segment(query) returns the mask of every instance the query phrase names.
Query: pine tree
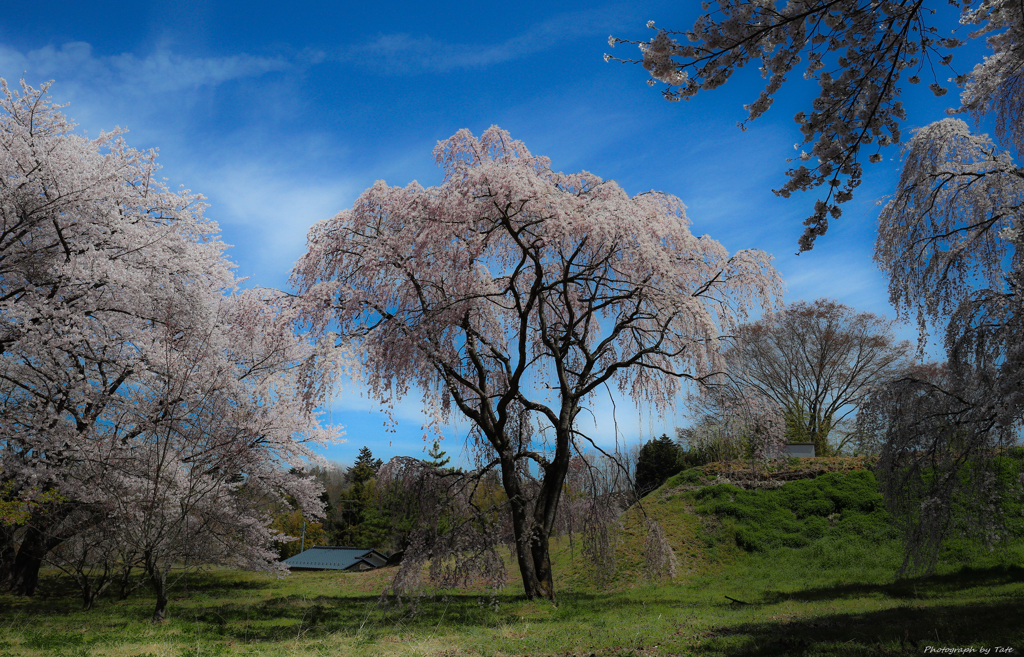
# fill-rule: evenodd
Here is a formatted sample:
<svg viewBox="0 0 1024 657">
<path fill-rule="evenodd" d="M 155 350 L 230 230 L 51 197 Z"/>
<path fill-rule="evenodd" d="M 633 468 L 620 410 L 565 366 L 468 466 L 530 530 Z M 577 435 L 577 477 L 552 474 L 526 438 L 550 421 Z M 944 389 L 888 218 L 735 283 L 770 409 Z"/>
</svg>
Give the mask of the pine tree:
<svg viewBox="0 0 1024 657">
<path fill-rule="evenodd" d="M 374 458 L 371 450 L 364 445 L 360 450 L 354 465 L 346 471 L 346 487 L 340 492 L 337 509 L 331 530 L 333 540 L 336 544 L 358 547 L 382 547 L 387 537 L 389 521 L 378 507 L 376 480 L 377 472 L 383 464 L 381 459 Z"/>
<path fill-rule="evenodd" d="M 669 478 L 683 469 L 681 450 L 667 435 L 663 434 L 660 438 L 649 440 L 641 449 L 636 468 L 635 483 L 638 494 L 642 495 L 657 488 Z"/>
<path fill-rule="evenodd" d="M 433 442 L 431 450 L 427 453 L 431 460 L 425 462 L 431 466 L 440 469 L 445 467 L 452 460 L 446 456 L 446 451 L 441 449 L 439 441 L 435 439 Z"/>
<path fill-rule="evenodd" d="M 346 476 L 349 484 L 353 484 L 364 483 L 374 478 L 382 465 L 382 460 L 373 458 L 372 450 L 365 446 L 360 449 L 359 454 L 353 466 L 347 470 Z"/>
</svg>

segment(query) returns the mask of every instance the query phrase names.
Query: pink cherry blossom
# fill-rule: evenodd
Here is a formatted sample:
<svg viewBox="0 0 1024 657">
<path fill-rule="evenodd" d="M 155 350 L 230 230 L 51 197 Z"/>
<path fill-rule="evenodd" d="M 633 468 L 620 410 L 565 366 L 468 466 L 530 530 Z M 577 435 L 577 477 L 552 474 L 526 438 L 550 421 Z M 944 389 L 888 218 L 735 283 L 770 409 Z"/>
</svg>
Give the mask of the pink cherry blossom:
<svg viewBox="0 0 1024 657">
<path fill-rule="evenodd" d="M 996 114 L 1001 130 L 1021 144 L 1019 53 L 1024 20 L 1020 3 L 1009 0 L 940 3 L 921 0 L 801 0 L 775 1 L 722 0 L 695 21 L 691 29 L 679 31 L 655 28 L 652 20 L 646 25 L 658 33 L 650 40 L 609 39 L 609 44 L 632 43 L 640 46 L 642 60 L 624 60 L 606 55 L 607 60 L 641 63 L 650 76 L 649 83 L 664 82 L 663 94 L 670 101 L 685 100 L 726 83 L 737 69 L 754 63 L 767 81 L 759 98 L 744 106 L 753 121 L 769 108 L 774 97 L 794 70 L 803 66 L 803 78 L 817 80 L 820 90 L 810 106 L 794 116 L 817 164 L 792 168 L 777 194 L 788 198 L 793 192 L 825 187 L 800 239 L 800 251 L 809 250 L 850 198 L 862 179 L 861 149 L 868 149 L 868 160 L 875 162 L 878 148 L 902 142 L 906 114 L 901 100 L 902 80 L 918 85 L 923 75 L 933 78 L 928 87 L 938 97 L 949 91 L 941 70 L 948 69 L 950 78 L 963 88 L 960 111 Z M 992 53 L 968 75 L 953 68 L 953 52 L 969 38 L 984 38 Z M 960 11 L 961 23 L 976 28 L 964 38 L 950 36 L 941 22 L 946 3 Z"/>
<path fill-rule="evenodd" d="M 156 153 L 129 149 L 118 130 L 91 140 L 79 135 L 42 90 L 23 85 L 19 94 L 0 81 L 0 405 L 0 478 L 18 491 L 55 492 L 63 501 L 38 506 L 24 525 L 0 527 L 0 575 L 20 593 L 32 594 L 40 561 L 63 541 L 92 530 L 115 531 L 116 544 L 141 557 L 158 593 L 157 619 L 163 616 L 169 568 L 223 562 L 278 571 L 265 505 L 292 499 L 313 517 L 320 511 L 319 488 L 310 479 L 289 473 L 318 460 L 313 448 L 334 434 L 320 428 L 314 410 L 327 390 L 298 384 L 329 360 L 292 331 L 292 313 L 283 294 L 260 290 L 239 292 L 215 224 L 203 218 L 202 197 L 185 190 L 171 193 L 157 177 Z M 330 375 L 312 377 L 329 386 Z"/>
<path fill-rule="evenodd" d="M 294 268 L 293 279 L 301 294 L 302 318 L 323 340 L 334 341 L 327 331 L 337 331 L 339 344 L 358 356 L 362 377 L 374 397 L 386 404 L 416 388 L 424 394 L 438 427 L 450 418 L 453 406 L 473 423 L 486 469 L 497 466 L 510 504 L 519 565 L 527 596 L 553 598 L 548 543 L 571 455 L 592 441 L 576 429 L 577 418 L 607 385 L 661 413 L 673 404 L 686 381 L 700 380 L 719 368 L 719 340 L 751 312 L 775 305 L 782 283 L 765 253 L 745 250 L 730 256 L 716 240 L 692 235 L 682 202 L 670 195 L 653 191 L 630 197 L 616 184 L 586 172 L 565 174 L 494 126 L 477 138 L 465 129 L 438 143 L 433 155 L 445 174 L 439 187 L 392 187 L 380 181 L 365 191 L 352 208 L 311 228 L 307 251 Z M 529 462 L 541 475 L 539 489 L 529 500 L 520 474 Z M 538 444 L 541 430 L 553 434 L 544 452 Z"/>
</svg>

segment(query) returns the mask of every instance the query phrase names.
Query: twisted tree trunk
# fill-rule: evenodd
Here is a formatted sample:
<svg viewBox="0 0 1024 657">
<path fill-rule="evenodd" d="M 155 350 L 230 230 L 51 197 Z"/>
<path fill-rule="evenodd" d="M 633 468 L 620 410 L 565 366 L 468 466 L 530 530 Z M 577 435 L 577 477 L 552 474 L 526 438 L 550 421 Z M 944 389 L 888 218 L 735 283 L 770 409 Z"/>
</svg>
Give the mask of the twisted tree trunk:
<svg viewBox="0 0 1024 657">
<path fill-rule="evenodd" d="M 516 468 L 515 456 L 510 449 L 502 450 L 501 459 L 502 483 L 510 503 L 517 559 L 526 595 L 529 599 L 539 598 L 556 601 L 550 555 L 550 536 L 554 526 L 558 506 L 569 463 L 569 424 L 556 428 L 556 451 L 554 459 L 541 465 L 543 476 L 538 495 L 531 505 L 524 494 Z"/>
<path fill-rule="evenodd" d="M 21 596 L 33 596 L 38 583 L 38 573 L 45 555 L 54 547 L 59 544 L 62 540 L 53 540 L 48 537 L 44 529 L 31 524 L 27 529 L 8 575 L 8 584 L 12 592 Z"/>
<path fill-rule="evenodd" d="M 166 620 L 166 611 L 168 602 L 167 575 L 167 571 L 163 569 L 153 568 L 150 571 L 150 580 L 153 586 L 156 597 L 156 603 L 152 618 L 152 623 L 160 623 Z"/>
</svg>

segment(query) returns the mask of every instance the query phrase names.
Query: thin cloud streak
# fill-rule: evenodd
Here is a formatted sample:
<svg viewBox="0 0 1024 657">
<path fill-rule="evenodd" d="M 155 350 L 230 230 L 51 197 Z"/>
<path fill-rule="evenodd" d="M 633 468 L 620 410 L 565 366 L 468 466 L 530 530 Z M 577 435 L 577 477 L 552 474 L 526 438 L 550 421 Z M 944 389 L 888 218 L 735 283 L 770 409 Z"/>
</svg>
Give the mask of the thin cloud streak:
<svg viewBox="0 0 1024 657">
<path fill-rule="evenodd" d="M 402 33 L 380 35 L 372 41 L 350 47 L 333 58 L 340 62 L 350 62 L 365 66 L 371 66 L 383 75 L 403 75 L 413 72 L 447 73 L 456 70 L 480 69 L 525 58 L 579 38 L 603 35 L 619 23 L 621 18 L 614 14 L 579 11 L 559 14 L 535 25 L 518 35 L 496 44 L 451 43 L 434 39 L 428 36 L 417 37 Z"/>
<path fill-rule="evenodd" d="M 68 42 L 57 48 L 49 46 L 22 53 L 8 47 L 0 46 L 0 71 L 22 71 L 25 76 L 32 78 L 59 78 L 63 81 L 86 82 L 92 87 L 109 92 L 142 96 L 157 93 L 162 94 L 219 85 L 234 79 L 259 77 L 268 73 L 286 71 L 311 62 L 322 61 L 322 57 L 312 52 L 292 61 L 284 57 L 263 57 L 241 54 L 224 57 L 190 57 L 178 54 L 166 49 L 158 49 L 145 57 L 130 53 L 113 56 L 95 56 L 89 42 Z"/>
</svg>

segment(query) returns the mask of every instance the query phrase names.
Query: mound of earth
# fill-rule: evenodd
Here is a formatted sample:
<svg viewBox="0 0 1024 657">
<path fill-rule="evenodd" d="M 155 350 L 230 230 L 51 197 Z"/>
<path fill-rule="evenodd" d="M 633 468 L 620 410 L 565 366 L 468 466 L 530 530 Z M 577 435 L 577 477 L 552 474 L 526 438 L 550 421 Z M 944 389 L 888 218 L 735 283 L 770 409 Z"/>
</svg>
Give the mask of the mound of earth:
<svg viewBox="0 0 1024 657">
<path fill-rule="evenodd" d="M 824 474 L 836 472 L 844 473 L 859 470 L 871 470 L 875 460 L 861 455 L 856 457 L 822 457 L 794 458 L 772 462 L 766 466 L 746 461 L 721 461 L 683 471 L 668 480 L 662 490 L 666 492 L 674 490 L 695 490 L 705 486 L 726 483 L 745 489 L 764 488 L 777 488 L 788 482 L 803 479 L 813 479 Z"/>
</svg>

